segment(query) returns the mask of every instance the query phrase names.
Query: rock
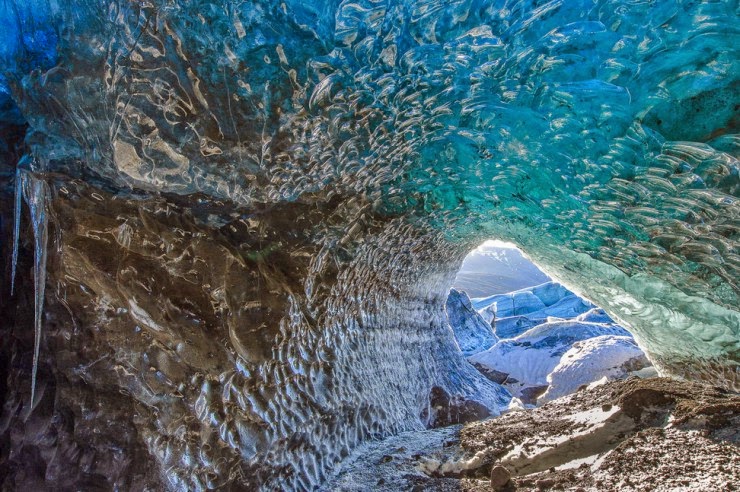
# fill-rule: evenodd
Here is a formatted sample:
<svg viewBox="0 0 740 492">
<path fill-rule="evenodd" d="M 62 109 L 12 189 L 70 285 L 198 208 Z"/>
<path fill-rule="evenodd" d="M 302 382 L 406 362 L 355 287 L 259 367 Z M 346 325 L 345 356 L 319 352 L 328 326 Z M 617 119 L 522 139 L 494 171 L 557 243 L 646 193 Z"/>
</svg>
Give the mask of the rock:
<svg viewBox="0 0 740 492">
<path fill-rule="evenodd" d="M 452 397 L 443 389 L 439 387 L 433 387 L 430 393 L 430 403 L 431 413 L 427 414 L 426 410 L 422 412 L 421 419 L 426 420 L 429 428 L 435 428 L 462 423 L 467 423 L 481 420 L 491 415 L 491 411 L 486 406 L 479 402 L 465 399 L 457 395 Z"/>
<path fill-rule="evenodd" d="M 511 475 L 508 469 L 499 465 L 495 465 L 492 470 L 490 475 L 491 483 L 491 490 L 496 491 L 501 491 L 505 489 L 507 485 L 510 481 Z"/>
<path fill-rule="evenodd" d="M 536 404 L 538 397 L 547 391 L 549 385 L 536 385 L 532 386 L 526 387 L 521 390 L 521 394 L 520 398 L 523 403 L 528 404 Z"/>
<path fill-rule="evenodd" d="M 472 362 L 472 365 L 490 380 L 496 383 L 501 384 L 505 383 L 509 378 L 509 374 L 504 372 L 494 370 L 487 367 L 478 363 Z"/>
<path fill-rule="evenodd" d="M 505 453 L 507 449 L 526 450 L 525 455 L 501 454 L 496 464 L 517 471 L 516 486 L 527 490 L 575 490 L 579 488 L 602 491 L 641 490 L 640 483 L 661 483 L 663 490 L 724 490 L 724 485 L 736 478 L 737 467 L 728 464 L 740 462 L 740 397 L 709 386 L 663 378 L 612 381 L 554 401 L 526 412 L 506 413 L 499 417 L 467 426 L 461 433 L 461 445 L 470 456 Z M 597 468 L 585 463 L 577 468 L 563 471 L 563 466 L 583 457 L 584 449 L 594 456 L 604 456 Z M 542 443 L 558 443 L 552 447 Z"/>
<path fill-rule="evenodd" d="M 556 482 L 554 479 L 546 478 L 544 479 L 536 480 L 535 485 L 538 490 L 548 490 L 552 488 L 554 486 Z"/>
</svg>

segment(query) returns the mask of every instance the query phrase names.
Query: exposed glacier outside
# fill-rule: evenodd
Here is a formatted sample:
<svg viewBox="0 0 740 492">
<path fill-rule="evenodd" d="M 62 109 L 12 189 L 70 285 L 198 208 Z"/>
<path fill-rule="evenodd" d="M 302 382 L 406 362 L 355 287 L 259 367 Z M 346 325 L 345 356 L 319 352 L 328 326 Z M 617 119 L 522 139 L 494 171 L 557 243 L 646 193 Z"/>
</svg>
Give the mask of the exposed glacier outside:
<svg viewBox="0 0 740 492">
<path fill-rule="evenodd" d="M 655 371 L 628 331 L 615 323 L 601 308 L 579 297 L 558 283 L 552 281 L 512 244 L 487 241 L 467 255 L 454 281 L 446 303 L 447 318 L 461 352 L 487 378 L 507 389 L 514 398 L 509 407 L 541 404 L 547 401 L 570 394 L 588 385 L 631 376 L 655 376 Z M 481 292 L 492 295 L 470 298 L 468 292 Z M 514 285 L 525 287 L 509 292 L 502 292 Z M 463 415 L 459 422 L 467 421 Z"/>
<path fill-rule="evenodd" d="M 471 366 L 468 356 L 496 372 L 498 366 L 473 348 L 477 340 L 500 347 L 531 342 L 533 318 L 514 313 L 496 329 L 460 346 L 448 324 L 445 305 L 466 254 L 491 237 L 517 245 L 552 281 L 549 288 L 576 311 L 580 297 L 604 309 L 574 321 L 546 321 L 550 304 L 537 294 L 520 294 L 550 326 L 541 337 L 577 336 L 575 326 L 613 322 L 607 335 L 625 339 L 582 339 L 571 355 L 604 362 L 639 345 L 660 374 L 676 384 L 630 382 L 596 389 L 595 403 L 617 394 L 632 419 L 635 394 L 661 394 L 662 401 L 691 402 L 668 412 L 687 427 L 711 425 L 685 408 L 731 408 L 721 400 L 740 388 L 740 175 L 738 137 L 740 23 L 737 0 L 464 0 L 268 1 L 0 0 L 0 393 L 4 394 L 0 430 L 0 481 L 5 489 L 162 490 L 312 490 L 323 485 L 364 443 L 440 425 L 464 414 L 493 416 L 509 408 L 513 392 Z M 530 373 L 532 384 L 572 378 L 579 368 L 562 363 Z M 704 450 L 726 454 L 729 433 L 708 427 Z M 473 298 L 471 305 L 487 324 L 496 313 Z M 503 421 L 543 417 L 542 406 L 525 417 L 505 415 Z M 686 396 L 702 384 L 717 387 L 694 399 Z M 672 428 L 665 432 L 677 443 L 689 438 Z M 607 418 L 619 428 L 627 422 L 619 412 Z M 567 399 L 586 412 L 583 394 Z M 427 466 L 443 480 L 459 480 Z"/>
</svg>

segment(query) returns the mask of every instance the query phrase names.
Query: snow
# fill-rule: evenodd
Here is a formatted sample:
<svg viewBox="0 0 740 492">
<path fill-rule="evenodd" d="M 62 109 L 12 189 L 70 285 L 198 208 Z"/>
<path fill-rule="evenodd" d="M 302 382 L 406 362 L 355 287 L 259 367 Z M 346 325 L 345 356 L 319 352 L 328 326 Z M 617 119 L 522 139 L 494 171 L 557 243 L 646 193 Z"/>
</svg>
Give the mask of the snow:
<svg viewBox="0 0 740 492">
<path fill-rule="evenodd" d="M 540 397 L 540 402 L 548 401 L 573 392 L 583 385 L 587 385 L 601 379 L 613 380 L 626 377 L 629 373 L 646 367 L 649 363 L 644 355 L 633 339 L 627 336 L 600 336 L 574 344 L 562 357 L 559 363 L 546 378 L 550 388 Z"/>
<path fill-rule="evenodd" d="M 613 323 L 613 321 L 603 309 L 599 308 L 594 308 L 580 315 L 575 320 L 580 321 L 596 323 Z"/>
<path fill-rule="evenodd" d="M 499 382 L 509 390 L 522 407 L 544 402 L 573 392 L 586 385 L 622 378 L 648 367 L 650 363 L 627 331 L 615 323 L 604 310 L 581 298 L 558 283 L 553 281 L 507 293 L 470 299 L 464 294 L 453 289 L 448 300 L 448 315 L 461 349 L 471 363 L 491 379 Z M 496 340 L 489 348 L 485 347 L 491 339 Z"/>
<path fill-rule="evenodd" d="M 469 356 L 469 362 L 487 369 L 508 374 L 510 378 L 503 384 L 517 397 L 521 396 L 521 391 L 528 387 L 549 385 L 548 375 L 560 364 L 561 358 L 575 342 L 601 336 L 616 336 L 625 338 L 630 334 L 618 325 L 612 325 L 571 321 L 557 321 L 541 324 L 512 339 L 501 340 L 488 350 Z"/>
<path fill-rule="evenodd" d="M 620 406 L 614 405 L 607 410 L 602 407 L 597 407 L 566 416 L 567 419 L 572 421 L 575 423 L 595 425 L 605 422 L 610 417 L 620 410 Z"/>
</svg>

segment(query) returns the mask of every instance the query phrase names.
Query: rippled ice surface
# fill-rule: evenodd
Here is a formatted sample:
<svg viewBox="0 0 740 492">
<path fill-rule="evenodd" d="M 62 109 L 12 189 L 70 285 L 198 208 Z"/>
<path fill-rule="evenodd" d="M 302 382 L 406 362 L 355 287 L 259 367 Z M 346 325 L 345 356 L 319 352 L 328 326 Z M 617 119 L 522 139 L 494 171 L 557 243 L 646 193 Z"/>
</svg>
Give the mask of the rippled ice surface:
<svg viewBox="0 0 740 492">
<path fill-rule="evenodd" d="M 739 44 L 736 1 L 461 1 L 271 2 L 10 1 L 0 4 L 0 101 L 3 261 L 10 261 L 1 309 L 15 342 L 2 350 L 10 361 L 3 435 L 9 438 L 11 479 L 17 488 L 64 487 L 256 488 L 311 489 L 363 440 L 423 428 L 432 387 L 497 408 L 508 403 L 509 394 L 478 375 L 459 353 L 444 318 L 444 298 L 466 252 L 491 236 L 516 243 L 552 276 L 597 303 L 631 332 L 661 371 L 737 388 L 740 346 L 738 220 L 740 216 L 737 125 Z"/>
</svg>

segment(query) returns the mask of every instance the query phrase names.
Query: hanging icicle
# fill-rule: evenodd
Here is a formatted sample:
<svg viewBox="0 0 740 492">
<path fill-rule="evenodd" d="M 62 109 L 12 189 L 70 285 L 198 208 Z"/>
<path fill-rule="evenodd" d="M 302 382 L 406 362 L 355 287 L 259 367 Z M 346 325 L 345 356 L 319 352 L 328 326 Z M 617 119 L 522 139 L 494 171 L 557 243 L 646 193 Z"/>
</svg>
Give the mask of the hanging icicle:
<svg viewBox="0 0 740 492">
<path fill-rule="evenodd" d="M 35 332 L 32 377 L 31 398 L 32 406 L 34 401 L 41 336 L 42 321 L 45 292 L 48 233 L 47 203 L 49 192 L 47 183 L 30 172 L 22 171 L 23 177 L 22 181 L 24 198 L 29 207 L 34 236 L 34 269 L 35 301 L 34 322 Z"/>
<path fill-rule="evenodd" d="M 21 212 L 21 202 L 23 174 L 20 167 L 16 167 L 15 186 L 15 194 L 14 198 L 15 202 L 14 215 L 14 231 L 12 255 L 11 284 L 11 297 L 14 293 L 14 288 L 17 265 L 19 245 L 19 240 Z"/>
</svg>

